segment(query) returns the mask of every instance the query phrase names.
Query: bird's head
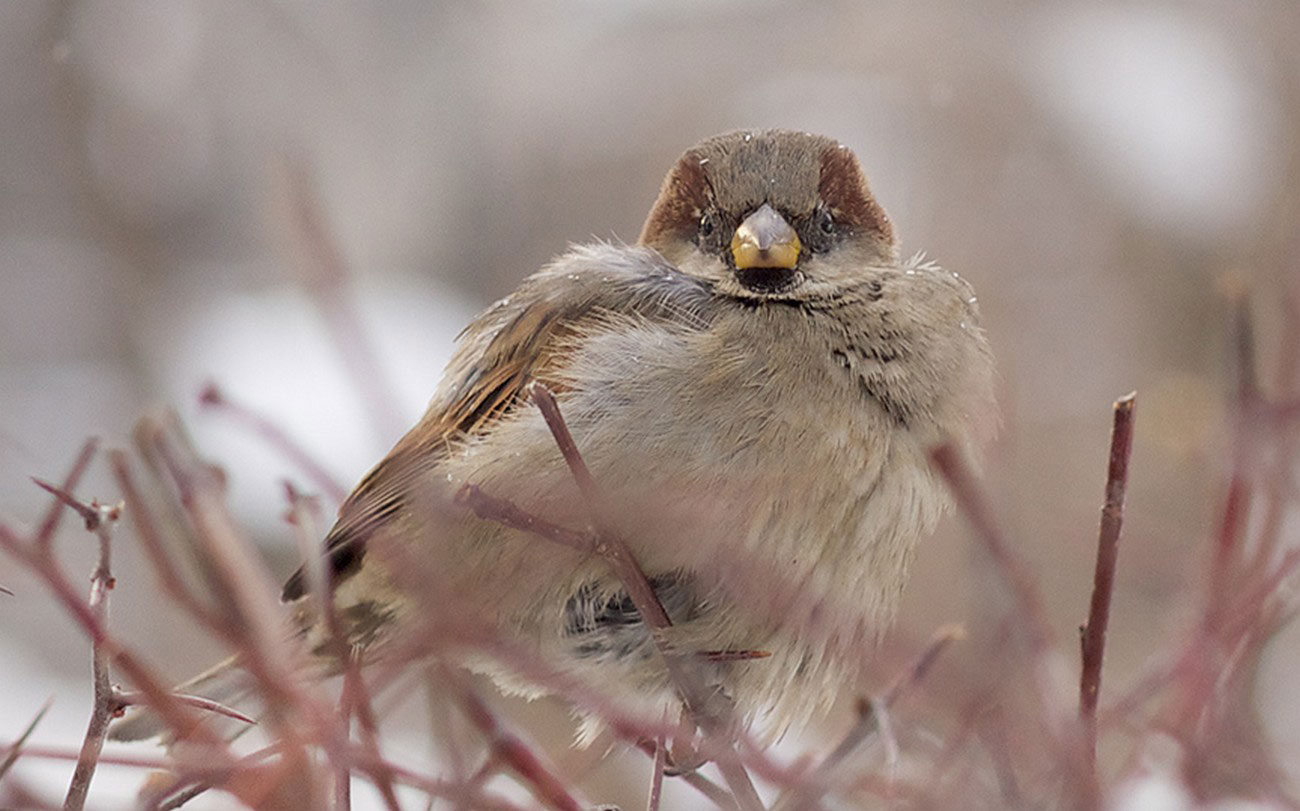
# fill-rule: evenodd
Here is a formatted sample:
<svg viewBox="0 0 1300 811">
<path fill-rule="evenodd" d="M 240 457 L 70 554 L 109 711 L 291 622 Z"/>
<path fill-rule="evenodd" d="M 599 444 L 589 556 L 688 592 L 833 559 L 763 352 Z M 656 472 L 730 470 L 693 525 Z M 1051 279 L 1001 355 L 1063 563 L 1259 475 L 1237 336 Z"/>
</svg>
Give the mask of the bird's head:
<svg viewBox="0 0 1300 811">
<path fill-rule="evenodd" d="M 808 133 L 777 130 L 731 132 L 711 138 L 686 151 L 670 172 L 642 231 L 640 243 L 654 248 L 683 272 L 710 280 L 720 292 L 748 299 L 802 300 L 830 295 L 860 283 L 864 269 L 897 265 L 898 249 L 891 221 L 871 194 L 857 159 L 848 148 L 832 139 Z"/>
</svg>

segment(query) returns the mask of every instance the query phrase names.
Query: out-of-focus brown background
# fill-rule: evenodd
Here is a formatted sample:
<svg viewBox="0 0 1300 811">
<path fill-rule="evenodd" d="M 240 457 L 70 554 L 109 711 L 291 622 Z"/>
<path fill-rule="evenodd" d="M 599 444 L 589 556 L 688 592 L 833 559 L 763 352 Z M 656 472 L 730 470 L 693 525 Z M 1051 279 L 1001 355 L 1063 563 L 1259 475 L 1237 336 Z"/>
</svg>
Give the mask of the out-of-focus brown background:
<svg viewBox="0 0 1300 811">
<path fill-rule="evenodd" d="M 1300 7 L 1290 1 L 1166 3 L 766 2 L 349 3 L 93 0 L 0 4 L 0 508 L 8 520 L 34 522 L 45 502 L 27 476 L 58 478 L 89 433 L 120 445 L 143 410 L 170 403 L 186 414 L 201 445 L 227 468 L 235 510 L 284 571 L 292 567 L 292 541 L 280 522 L 279 479 L 296 472 L 228 419 L 197 411 L 196 394 L 207 379 L 283 423 L 342 480 L 354 481 L 422 410 L 462 323 L 574 240 L 635 237 L 665 169 L 696 139 L 731 128 L 775 126 L 822 131 L 856 150 L 911 252 L 921 250 L 975 283 L 999 364 L 1003 428 L 986 470 L 1001 512 L 1043 586 L 1056 630 L 1069 646 L 1087 603 L 1111 401 L 1131 389 L 1140 390 L 1133 476 L 1105 682 L 1119 686 L 1179 623 L 1200 562 L 1222 460 L 1224 278 L 1253 288 L 1267 374 L 1284 294 L 1296 294 L 1300 262 Z M 89 698 L 87 643 L 8 560 L 0 565 L 0 634 L 0 740 L 14 737 L 48 694 L 57 700 L 40 740 L 78 742 Z M 403 413 L 385 421 L 366 409 L 293 270 L 282 203 L 285 165 L 308 172 L 353 277 L 362 317 L 384 359 L 376 374 L 395 390 Z M 996 584 L 956 519 L 922 549 L 896 638 L 920 640 L 945 621 L 980 626 Z M 178 680 L 221 652 L 172 619 L 124 529 L 119 546 L 113 624 Z M 1283 762 L 1300 762 L 1299 634 L 1282 635 L 1266 662 L 1257 699 Z M 602 766 L 587 778 L 593 795 L 635 806 L 643 790 L 644 764 Z M 563 712 L 536 704 L 522 718 L 563 746 Z M 139 774 L 106 768 L 95 785 L 101 797 L 129 797 Z M 77 571 L 90 571 L 90 545 L 70 522 L 61 542 Z M 81 494 L 116 498 L 111 481 L 97 468 Z M 26 772 L 60 790 L 69 769 L 53 764 Z"/>
</svg>

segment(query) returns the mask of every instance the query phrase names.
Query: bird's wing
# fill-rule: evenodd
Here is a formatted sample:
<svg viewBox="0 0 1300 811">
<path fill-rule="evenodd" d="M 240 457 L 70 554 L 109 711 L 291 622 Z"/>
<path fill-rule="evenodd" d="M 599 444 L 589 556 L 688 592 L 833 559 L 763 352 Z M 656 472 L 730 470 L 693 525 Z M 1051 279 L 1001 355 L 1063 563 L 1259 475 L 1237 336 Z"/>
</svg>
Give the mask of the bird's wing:
<svg viewBox="0 0 1300 811">
<path fill-rule="evenodd" d="M 574 343 L 564 340 L 582 334 L 613 315 L 630 315 L 675 323 L 694 329 L 705 327 L 705 302 L 713 293 L 704 282 L 679 272 L 649 248 L 597 245 L 576 248 L 524 282 L 515 293 L 483 312 L 465 328 L 438 392 L 424 416 L 358 484 L 340 508 L 338 519 L 323 543 L 335 584 L 359 568 L 368 537 L 402 510 L 405 494 L 446 457 L 448 447 L 458 440 L 490 433 L 526 399 L 530 382 L 547 379 L 564 367 Z M 301 568 L 286 581 L 281 598 L 287 602 L 301 598 L 306 592 L 305 572 Z"/>
</svg>

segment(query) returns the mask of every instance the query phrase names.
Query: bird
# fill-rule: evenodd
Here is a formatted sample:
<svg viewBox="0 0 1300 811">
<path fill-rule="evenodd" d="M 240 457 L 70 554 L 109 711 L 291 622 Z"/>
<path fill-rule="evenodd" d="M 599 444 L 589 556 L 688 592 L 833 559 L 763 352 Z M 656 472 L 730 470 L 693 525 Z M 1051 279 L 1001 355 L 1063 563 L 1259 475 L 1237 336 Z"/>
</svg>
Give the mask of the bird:
<svg viewBox="0 0 1300 811">
<path fill-rule="evenodd" d="M 946 440 L 978 453 L 992 420 L 994 364 L 970 283 L 918 254 L 902 260 L 894 224 L 873 195 L 855 153 L 834 138 L 791 130 L 740 130 L 711 137 L 686 150 L 671 168 L 634 244 L 605 240 L 571 247 L 469 323 L 421 420 L 355 485 L 322 544 L 336 611 L 357 648 L 378 651 L 400 631 L 453 620 L 484 628 L 541 667 L 524 668 L 497 649 L 466 652 L 463 660 L 509 691 L 535 697 L 555 690 L 542 671 L 595 687 L 628 711 L 658 718 L 681 712 L 682 700 L 658 644 L 690 659 L 710 689 L 725 697 L 741 722 L 778 733 L 816 718 L 870 667 L 872 647 L 894 620 L 918 543 L 933 531 L 950 500 L 926 453 Z M 618 536 L 650 582 L 672 625 L 655 636 L 605 559 L 475 514 L 456 501 L 468 485 L 553 525 Z M 599 525 L 535 401 L 536 385 L 551 391 L 601 497 Z M 282 595 L 303 635 L 324 652 L 319 607 L 302 569 L 286 581 Z M 595 740 L 603 726 L 599 713 L 578 709 L 580 744 Z"/>
</svg>

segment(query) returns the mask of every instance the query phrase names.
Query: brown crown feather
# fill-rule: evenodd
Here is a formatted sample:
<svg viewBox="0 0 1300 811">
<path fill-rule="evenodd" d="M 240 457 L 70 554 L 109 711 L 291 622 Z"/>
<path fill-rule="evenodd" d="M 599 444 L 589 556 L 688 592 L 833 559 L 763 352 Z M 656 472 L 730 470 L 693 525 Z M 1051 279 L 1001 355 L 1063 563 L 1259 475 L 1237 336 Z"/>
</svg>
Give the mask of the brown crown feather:
<svg viewBox="0 0 1300 811">
<path fill-rule="evenodd" d="M 665 178 L 659 195 L 644 225 L 638 241 L 642 244 L 654 246 L 670 235 L 686 236 L 694 233 L 703 210 L 712 203 L 712 189 L 697 147 L 684 154 Z"/>
<path fill-rule="evenodd" d="M 639 243 L 662 249 L 674 239 L 689 239 L 695 234 L 702 213 L 711 206 L 730 211 L 735 217 L 745 213 L 741 209 L 769 202 L 797 216 L 811 211 L 819 199 L 831 207 L 838 221 L 890 248 L 896 239 L 890 219 L 871 194 L 855 154 L 833 139 L 808 133 L 778 130 L 732 132 L 710 138 L 689 149 L 669 172 L 639 238 Z"/>
<path fill-rule="evenodd" d="M 834 209 L 838 221 L 875 235 L 884 245 L 893 245 L 896 239 L 892 223 L 887 214 L 871 193 L 859 162 L 851 150 L 841 144 L 822 151 L 819 196 Z"/>
</svg>

